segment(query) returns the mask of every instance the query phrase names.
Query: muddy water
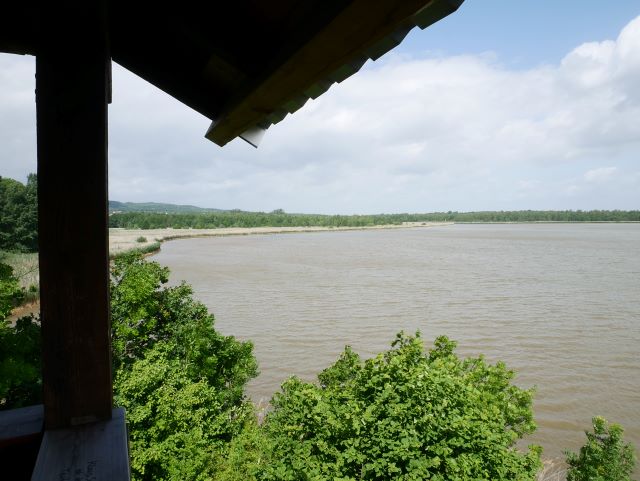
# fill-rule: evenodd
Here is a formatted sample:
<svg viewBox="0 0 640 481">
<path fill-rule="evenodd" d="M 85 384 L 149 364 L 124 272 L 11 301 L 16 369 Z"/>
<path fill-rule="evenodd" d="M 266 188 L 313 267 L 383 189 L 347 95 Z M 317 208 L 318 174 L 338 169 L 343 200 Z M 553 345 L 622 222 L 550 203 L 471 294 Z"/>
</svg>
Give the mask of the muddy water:
<svg viewBox="0 0 640 481">
<path fill-rule="evenodd" d="M 154 259 L 171 268 L 173 281 L 184 279 L 194 286 L 196 294 L 215 314 L 219 331 L 253 341 L 262 374 L 249 386 L 249 394 L 256 402 L 265 401 L 291 373 L 310 380 L 337 357 L 346 343 L 367 357 L 386 348 L 399 330 L 421 331 L 426 341 L 444 333 L 459 342 L 459 352 L 464 355 L 484 353 L 490 360 L 503 360 L 518 372 L 517 383 L 524 387 L 536 385 L 535 412 L 539 430 L 529 441 L 543 444 L 547 456 L 560 456 L 563 449 L 580 447 L 593 414 L 624 424 L 627 438 L 640 447 L 640 224 L 462 225 L 389 231 L 334 232 L 303 234 L 192 239 L 168 242 Z"/>
</svg>

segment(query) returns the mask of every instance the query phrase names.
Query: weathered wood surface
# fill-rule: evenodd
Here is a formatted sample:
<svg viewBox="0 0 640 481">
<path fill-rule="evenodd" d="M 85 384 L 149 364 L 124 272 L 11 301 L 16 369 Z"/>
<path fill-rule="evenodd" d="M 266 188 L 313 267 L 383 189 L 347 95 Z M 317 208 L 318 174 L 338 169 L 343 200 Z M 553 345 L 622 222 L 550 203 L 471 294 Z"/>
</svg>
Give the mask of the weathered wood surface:
<svg viewBox="0 0 640 481">
<path fill-rule="evenodd" d="M 124 408 L 114 409 L 111 420 L 63 429 L 49 430 L 45 432 L 32 477 L 32 481 L 128 481 L 130 477 L 127 434 Z"/>
<path fill-rule="evenodd" d="M 18 440 L 40 434 L 43 429 L 43 423 L 44 417 L 43 405 L 32 406 L 4 411 L 0 411 L 0 448 L 6 445 L 14 443 Z"/>
<path fill-rule="evenodd" d="M 42 21 L 36 59 L 36 87 L 38 154 L 39 241 L 45 428 L 50 429 L 107 419 L 111 416 L 112 402 L 108 261 L 107 143 L 107 105 L 110 94 L 110 61 L 107 31 L 106 1 L 40 2 Z"/>
<path fill-rule="evenodd" d="M 0 464 L 1 468 L 0 479 L 5 479 L 13 481 L 26 481 L 30 480 L 42 439 L 44 414 L 43 405 L 36 405 L 27 407 L 4 411 L 0 411 Z"/>
</svg>

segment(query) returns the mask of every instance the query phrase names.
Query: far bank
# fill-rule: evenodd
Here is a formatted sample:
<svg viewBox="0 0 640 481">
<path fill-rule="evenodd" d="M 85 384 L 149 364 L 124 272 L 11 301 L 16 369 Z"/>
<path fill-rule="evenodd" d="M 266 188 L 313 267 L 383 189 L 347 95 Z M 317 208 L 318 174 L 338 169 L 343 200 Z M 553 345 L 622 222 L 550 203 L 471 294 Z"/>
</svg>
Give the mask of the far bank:
<svg viewBox="0 0 640 481">
<path fill-rule="evenodd" d="M 314 226 L 292 227 L 253 227 L 247 228 L 239 227 L 208 229 L 175 229 L 171 228 L 159 229 L 137 229 L 109 228 L 109 247 L 111 256 L 137 249 L 144 250 L 156 244 L 175 239 L 205 237 L 282 234 L 363 230 L 398 229 L 424 228 L 442 226 L 453 225 L 453 222 L 404 222 L 400 224 L 379 225 L 355 227 L 332 227 Z"/>
</svg>

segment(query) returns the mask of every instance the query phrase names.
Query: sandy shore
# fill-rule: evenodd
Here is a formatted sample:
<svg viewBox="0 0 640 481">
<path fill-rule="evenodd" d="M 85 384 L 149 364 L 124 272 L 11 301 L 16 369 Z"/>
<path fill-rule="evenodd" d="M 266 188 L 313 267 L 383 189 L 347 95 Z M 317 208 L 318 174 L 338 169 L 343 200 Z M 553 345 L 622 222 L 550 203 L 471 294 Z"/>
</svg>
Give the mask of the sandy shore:
<svg viewBox="0 0 640 481">
<path fill-rule="evenodd" d="M 195 229 L 133 229 L 113 228 L 109 229 L 109 249 L 111 254 L 115 254 L 136 248 L 143 248 L 156 242 L 161 242 L 169 240 L 182 238 L 249 235 L 293 233 L 329 231 L 364 230 L 422 228 L 451 225 L 449 222 L 407 222 L 399 225 L 387 225 L 360 227 L 265 227 L 243 228 Z M 136 241 L 143 236 L 147 240 L 143 242 Z"/>
</svg>

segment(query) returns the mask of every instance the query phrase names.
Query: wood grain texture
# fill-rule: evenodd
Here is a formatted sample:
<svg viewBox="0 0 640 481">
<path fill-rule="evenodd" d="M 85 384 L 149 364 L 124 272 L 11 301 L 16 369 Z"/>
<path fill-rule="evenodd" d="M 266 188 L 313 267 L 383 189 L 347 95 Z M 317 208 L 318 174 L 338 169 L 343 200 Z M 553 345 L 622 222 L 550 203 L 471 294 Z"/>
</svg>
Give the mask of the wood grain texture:
<svg viewBox="0 0 640 481">
<path fill-rule="evenodd" d="M 0 448 L 4 445 L 14 442 L 18 439 L 40 434 L 43 429 L 43 422 L 44 416 L 43 409 L 43 405 L 35 405 L 26 407 L 4 411 L 0 411 Z"/>
<path fill-rule="evenodd" d="M 76 0 L 64 2 L 42 2 L 43 24 L 36 57 L 36 87 L 38 154 L 39 241 L 45 427 L 49 429 L 108 419 L 112 408 L 108 259 L 107 142 L 107 106 L 110 82 L 110 62 L 104 1 L 86 2 Z"/>
<path fill-rule="evenodd" d="M 89 481 L 128 481 L 130 477 L 127 434 L 124 408 L 114 409 L 111 420 L 63 429 L 49 430 L 45 432 L 40 450 L 32 476 L 32 481 L 58 480 Z"/>
</svg>

